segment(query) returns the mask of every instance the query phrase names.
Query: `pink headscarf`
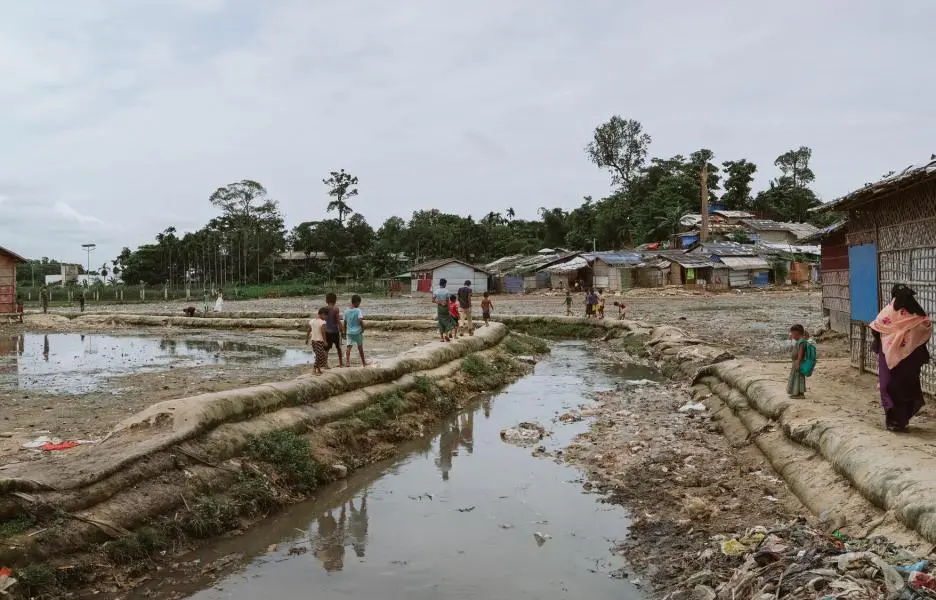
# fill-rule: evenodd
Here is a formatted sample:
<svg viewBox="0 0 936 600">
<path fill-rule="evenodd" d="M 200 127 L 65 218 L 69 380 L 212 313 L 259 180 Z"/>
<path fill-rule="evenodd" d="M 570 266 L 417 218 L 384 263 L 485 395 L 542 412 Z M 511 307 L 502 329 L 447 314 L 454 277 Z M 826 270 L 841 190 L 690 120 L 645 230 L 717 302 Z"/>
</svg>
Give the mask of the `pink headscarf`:
<svg viewBox="0 0 936 600">
<path fill-rule="evenodd" d="M 921 345 L 928 343 L 932 334 L 932 323 L 928 317 L 912 314 L 905 309 L 895 310 L 893 300 L 879 314 L 869 327 L 881 334 L 881 344 L 888 369 L 892 369 Z"/>
</svg>

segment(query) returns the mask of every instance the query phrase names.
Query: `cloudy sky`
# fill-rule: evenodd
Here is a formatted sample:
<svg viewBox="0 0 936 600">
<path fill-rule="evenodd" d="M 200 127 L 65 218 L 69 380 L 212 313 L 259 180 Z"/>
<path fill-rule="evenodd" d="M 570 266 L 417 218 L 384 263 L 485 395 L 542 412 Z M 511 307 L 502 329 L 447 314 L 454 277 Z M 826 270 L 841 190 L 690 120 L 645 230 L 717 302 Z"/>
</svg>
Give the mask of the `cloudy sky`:
<svg viewBox="0 0 936 600">
<path fill-rule="evenodd" d="M 361 193 L 352 206 L 376 226 L 388 216 L 432 207 L 479 216 L 511 206 L 523 217 L 532 217 L 540 206 L 574 207 L 583 196 L 607 194 L 609 177 L 588 163 L 582 151 L 596 125 L 615 113 L 642 121 L 653 140 L 651 155 L 667 156 L 708 146 L 719 160 L 747 158 L 760 164 L 758 186 L 775 176 L 772 159 L 789 148 L 808 144 L 813 150 L 817 192 L 827 201 L 891 170 L 926 159 L 936 150 L 932 105 L 936 83 L 927 70 L 936 46 L 930 29 L 936 20 L 936 1 L 831 0 L 786 2 L 610 0 L 477 0 L 459 3 L 425 0 L 324 2 L 320 0 L 0 0 L 0 244 L 26 255 L 85 261 L 80 243 L 96 242 L 95 265 L 171 226 L 192 231 L 214 215 L 207 198 L 216 186 L 245 178 L 260 180 L 280 203 L 289 225 L 323 217 L 326 198 L 321 179 L 331 169 L 344 168 L 359 176 Z"/>
</svg>

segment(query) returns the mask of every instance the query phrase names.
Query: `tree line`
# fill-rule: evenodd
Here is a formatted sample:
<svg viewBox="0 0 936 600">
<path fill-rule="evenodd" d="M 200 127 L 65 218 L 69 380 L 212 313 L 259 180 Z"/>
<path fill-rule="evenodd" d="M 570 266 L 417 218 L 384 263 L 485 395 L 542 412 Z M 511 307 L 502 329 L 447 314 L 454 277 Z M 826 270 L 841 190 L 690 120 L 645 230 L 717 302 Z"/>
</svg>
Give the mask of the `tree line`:
<svg viewBox="0 0 936 600">
<path fill-rule="evenodd" d="M 798 222 L 809 221 L 822 225 L 809 210 L 821 203 L 812 189 L 811 150 L 804 146 L 781 153 L 773 163 L 778 172 L 765 189 L 753 194 L 752 185 L 758 166 L 742 157 L 716 164 L 714 152 L 706 148 L 670 157 L 650 157 L 651 137 L 636 120 L 614 116 L 597 127 L 584 150 L 587 159 L 611 175 L 608 194 L 597 200 L 587 195 L 576 209 L 539 207 L 536 219 L 517 219 L 515 209 L 489 213 L 479 219 L 434 210 L 415 210 L 407 220 L 396 215 L 385 220 L 376 231 L 352 205 L 359 196 L 359 178 L 341 169 L 324 177 L 326 213 L 334 217 L 302 222 L 288 231 L 278 204 L 259 181 L 245 180 L 219 187 L 208 198 L 219 214 L 197 231 L 181 234 L 172 226 L 157 234 L 154 243 L 123 249 L 118 257 L 101 268 L 102 274 L 119 275 L 126 284 L 217 286 L 269 283 L 300 278 L 327 280 L 340 276 L 361 279 L 395 275 L 416 261 L 449 256 L 480 264 L 507 255 L 533 253 L 544 247 L 584 250 L 625 248 L 646 242 L 666 240 L 680 230 L 683 216 L 700 211 L 703 168 L 710 203 L 734 210 L 748 210 L 764 218 Z M 305 260 L 281 260 L 285 250 L 300 254 Z"/>
</svg>

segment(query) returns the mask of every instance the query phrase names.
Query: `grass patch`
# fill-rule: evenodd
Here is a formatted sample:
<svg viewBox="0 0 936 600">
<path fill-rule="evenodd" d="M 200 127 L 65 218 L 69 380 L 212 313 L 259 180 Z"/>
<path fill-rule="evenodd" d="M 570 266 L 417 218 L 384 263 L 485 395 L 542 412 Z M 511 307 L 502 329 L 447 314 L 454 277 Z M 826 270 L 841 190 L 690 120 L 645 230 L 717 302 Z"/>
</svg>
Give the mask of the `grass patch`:
<svg viewBox="0 0 936 600">
<path fill-rule="evenodd" d="M 281 504 L 276 491 L 270 483 L 263 477 L 250 473 L 242 472 L 235 483 L 230 488 L 229 495 L 236 503 L 241 514 L 254 517 L 267 515 Z"/>
<path fill-rule="evenodd" d="M 511 323 L 511 329 L 521 331 L 529 336 L 548 339 L 592 339 L 604 337 L 608 331 L 598 324 L 588 323 L 570 323 L 544 320 L 524 323 Z"/>
<path fill-rule="evenodd" d="M 170 541 L 163 532 L 151 527 L 143 527 L 129 535 L 120 538 L 107 543 L 104 548 L 106 556 L 115 564 L 127 564 L 150 559 L 156 553 L 169 547 Z"/>
<path fill-rule="evenodd" d="M 21 515 L 11 519 L 0 522 L 0 538 L 6 538 L 24 534 L 32 528 L 36 523 L 35 518 L 29 515 Z"/>
<path fill-rule="evenodd" d="M 515 356 L 526 355 L 540 355 L 549 353 L 550 347 L 547 341 L 541 338 L 515 333 L 513 333 L 504 340 L 503 345 L 504 350 Z"/>
<path fill-rule="evenodd" d="M 633 356 L 645 358 L 650 356 L 650 353 L 646 346 L 646 342 L 651 338 L 647 335 L 641 334 L 632 334 L 618 338 L 618 344 L 621 349 Z"/>
<path fill-rule="evenodd" d="M 494 371 L 494 366 L 488 361 L 479 355 L 473 354 L 464 358 L 461 363 L 461 370 L 473 378 L 479 378 L 491 375 Z"/>
<path fill-rule="evenodd" d="M 16 591 L 24 598 L 53 598 L 60 588 L 56 569 L 44 564 L 31 565 L 15 571 L 14 576 L 17 580 Z"/>
<path fill-rule="evenodd" d="M 270 464 L 275 470 L 280 481 L 290 488 L 302 493 L 307 493 L 314 490 L 323 478 L 325 471 L 322 465 L 312 457 L 309 441 L 297 433 L 286 430 L 277 430 L 253 437 L 247 444 L 248 455 L 255 460 Z"/>
<path fill-rule="evenodd" d="M 205 495 L 198 497 L 189 510 L 182 516 L 180 524 L 183 531 L 194 538 L 207 538 L 220 535 L 239 526 L 238 506 L 233 502 L 223 497 Z"/>
<path fill-rule="evenodd" d="M 415 383 L 414 388 L 417 392 L 425 396 L 432 396 L 438 392 L 438 387 L 434 379 L 430 377 L 422 375 L 419 375 L 414 378 Z"/>
</svg>

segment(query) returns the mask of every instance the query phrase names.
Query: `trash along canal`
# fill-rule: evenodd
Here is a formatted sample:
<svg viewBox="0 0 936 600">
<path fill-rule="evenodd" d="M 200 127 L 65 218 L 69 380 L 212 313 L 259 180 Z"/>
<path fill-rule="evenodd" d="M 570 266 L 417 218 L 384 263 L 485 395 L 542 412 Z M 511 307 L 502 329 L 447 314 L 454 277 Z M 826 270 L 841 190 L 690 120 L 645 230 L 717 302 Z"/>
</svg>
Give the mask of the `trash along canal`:
<svg viewBox="0 0 936 600">
<path fill-rule="evenodd" d="M 591 403 L 591 394 L 612 388 L 622 376 L 643 380 L 654 373 L 642 366 L 612 375 L 581 343 L 560 343 L 536 366 L 534 372 L 450 418 L 428 436 L 404 445 L 396 458 L 357 471 L 347 479 L 321 489 L 315 499 L 289 508 L 240 535 L 220 540 L 209 547 L 182 557 L 131 594 L 129 598 L 190 598 L 194 600 L 277 598 L 540 598 L 642 598 L 637 582 L 629 579 L 624 561 L 613 552 L 617 541 L 627 535 L 628 519 L 623 509 L 600 502 L 601 497 L 584 491 L 582 473 L 554 456 L 588 428 L 588 420 L 565 424 L 557 416 Z M 543 439 L 524 444 L 502 439 L 502 430 L 517 432 L 519 423 L 537 423 L 547 430 Z"/>
</svg>

